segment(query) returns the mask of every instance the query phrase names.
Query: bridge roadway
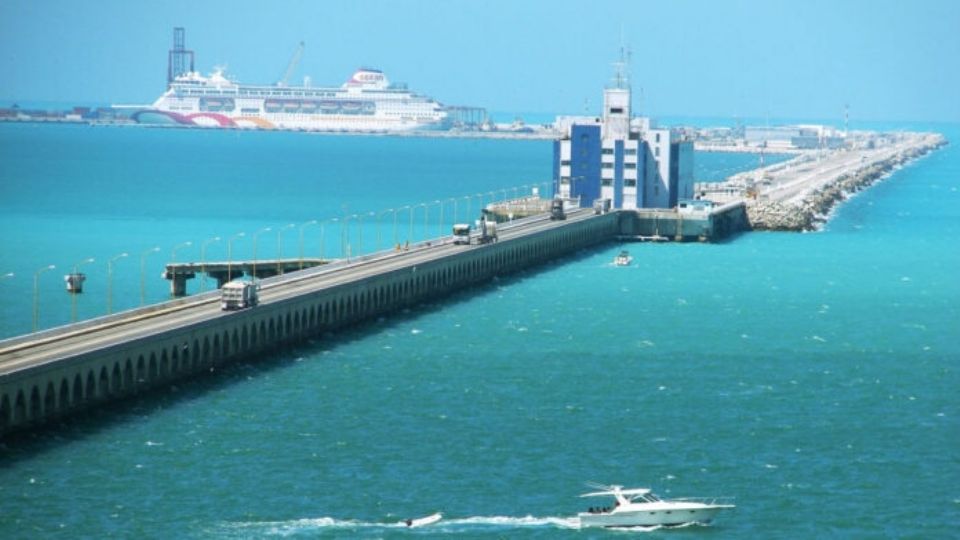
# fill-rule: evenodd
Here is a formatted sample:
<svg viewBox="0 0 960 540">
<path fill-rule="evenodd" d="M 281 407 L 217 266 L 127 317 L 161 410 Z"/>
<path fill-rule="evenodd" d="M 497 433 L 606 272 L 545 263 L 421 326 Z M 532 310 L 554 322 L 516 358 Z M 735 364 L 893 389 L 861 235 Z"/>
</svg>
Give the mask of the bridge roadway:
<svg viewBox="0 0 960 540">
<path fill-rule="evenodd" d="M 93 352 L 115 345 L 163 333 L 209 320 L 231 317 L 243 312 L 229 312 L 220 310 L 218 290 L 182 300 L 167 302 L 151 308 L 131 310 L 119 319 L 65 326 L 55 330 L 0 342 L 0 381 L 21 371 L 35 369 L 62 359 Z M 468 245 L 455 245 L 447 238 L 413 246 L 409 251 L 382 252 L 271 278 L 261 281 L 261 307 L 319 290 L 443 258 L 455 253 L 485 248 L 475 243 Z M 592 210 L 578 209 L 568 212 L 566 221 L 551 221 L 544 215 L 502 224 L 499 230 L 500 241 L 510 240 L 594 217 Z"/>
</svg>

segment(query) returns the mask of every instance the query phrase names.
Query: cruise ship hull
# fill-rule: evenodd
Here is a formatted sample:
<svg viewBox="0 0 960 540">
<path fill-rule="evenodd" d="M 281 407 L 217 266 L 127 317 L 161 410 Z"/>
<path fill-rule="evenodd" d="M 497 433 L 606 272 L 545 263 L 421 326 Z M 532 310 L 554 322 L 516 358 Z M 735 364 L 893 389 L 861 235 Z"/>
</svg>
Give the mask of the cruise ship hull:
<svg viewBox="0 0 960 540">
<path fill-rule="evenodd" d="M 219 71 L 207 77 L 191 72 L 177 77 L 162 96 L 151 105 L 132 114 L 131 118 L 139 123 L 159 125 L 219 128 L 296 130 L 331 132 L 394 132 L 447 129 L 447 113 L 443 106 L 431 98 L 411 92 L 404 86 L 391 85 L 381 71 L 361 68 L 342 87 L 298 87 L 243 85 L 228 79 Z"/>
</svg>

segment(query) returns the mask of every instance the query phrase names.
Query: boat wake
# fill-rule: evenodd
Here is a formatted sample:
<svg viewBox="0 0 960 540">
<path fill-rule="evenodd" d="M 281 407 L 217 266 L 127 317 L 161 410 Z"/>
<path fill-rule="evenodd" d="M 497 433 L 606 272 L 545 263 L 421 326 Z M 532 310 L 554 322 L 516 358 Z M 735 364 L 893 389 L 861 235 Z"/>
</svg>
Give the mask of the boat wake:
<svg viewBox="0 0 960 540">
<path fill-rule="evenodd" d="M 366 521 L 337 519 L 330 517 L 308 518 L 280 521 L 246 522 L 231 522 L 223 524 L 223 531 L 229 537 L 231 531 L 240 537 L 281 536 L 295 536 L 323 530 L 336 529 L 360 533 L 365 530 L 371 532 L 401 529 L 408 529 L 419 534 L 434 532 L 444 534 L 474 532 L 500 529 L 541 527 L 546 528 L 579 529 L 579 519 L 575 517 L 547 517 L 473 516 L 473 517 L 445 519 L 425 526 L 410 528 L 403 521 L 371 522 Z"/>
<path fill-rule="evenodd" d="M 238 537 L 287 536 L 295 536 L 323 530 L 338 529 L 345 532 L 349 531 L 362 535 L 363 531 L 375 534 L 379 531 L 402 529 L 411 529 L 411 533 L 426 534 L 433 532 L 441 534 L 463 534 L 471 532 L 489 532 L 506 529 L 536 528 L 581 529 L 578 517 L 496 516 L 472 516 L 472 517 L 445 519 L 420 527 L 410 528 L 403 521 L 375 522 L 336 519 L 331 517 L 307 518 L 284 521 L 264 522 L 234 522 L 223 524 L 229 537 L 232 530 Z M 674 529 L 705 525 L 697 523 L 690 523 L 676 526 L 665 526 L 659 525 L 644 527 L 614 528 L 620 530 L 640 533 L 656 531 L 662 529 Z"/>
</svg>

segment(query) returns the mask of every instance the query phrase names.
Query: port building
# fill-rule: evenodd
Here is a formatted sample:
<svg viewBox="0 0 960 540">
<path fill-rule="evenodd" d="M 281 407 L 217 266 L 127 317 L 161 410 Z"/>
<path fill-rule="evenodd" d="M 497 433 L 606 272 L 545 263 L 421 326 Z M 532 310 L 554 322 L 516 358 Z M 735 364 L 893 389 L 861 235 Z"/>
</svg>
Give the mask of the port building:
<svg viewBox="0 0 960 540">
<path fill-rule="evenodd" d="M 560 116 L 554 126 L 563 135 L 554 141 L 553 164 L 554 193 L 563 198 L 577 202 L 580 207 L 590 207 L 597 199 L 609 199 L 614 208 L 630 209 L 643 208 L 674 208 L 679 200 L 693 198 L 693 141 L 679 131 L 654 127 L 649 118 L 631 116 L 631 90 L 621 61 L 612 85 L 604 90 L 602 115 L 598 117 L 588 116 Z"/>
</svg>

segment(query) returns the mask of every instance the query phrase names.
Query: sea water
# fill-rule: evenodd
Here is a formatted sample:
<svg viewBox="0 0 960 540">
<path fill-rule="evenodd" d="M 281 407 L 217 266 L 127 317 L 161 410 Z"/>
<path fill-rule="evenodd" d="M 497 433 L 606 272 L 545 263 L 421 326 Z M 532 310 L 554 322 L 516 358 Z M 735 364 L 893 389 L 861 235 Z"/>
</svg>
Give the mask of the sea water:
<svg viewBox="0 0 960 540">
<path fill-rule="evenodd" d="M 737 506 L 708 526 L 644 531 L 657 537 L 690 534 L 745 538 L 954 536 L 960 519 L 960 375 L 959 251 L 960 215 L 960 151 L 954 144 L 906 167 L 841 205 L 823 230 L 815 233 L 749 233 L 720 244 L 607 244 L 334 334 L 103 410 L 3 446 L 0 459 L 0 537 L 64 537 L 253 538 L 266 537 L 406 537 L 412 535 L 503 538 L 604 538 L 616 533 L 577 530 L 573 516 L 592 502 L 577 498 L 587 481 L 649 487 L 667 497 L 729 496 Z M 311 136 L 305 134 L 0 125 L 0 273 L 15 273 L 0 283 L 2 336 L 28 332 L 35 301 L 44 327 L 67 323 L 72 313 L 61 275 L 87 258 L 88 289 L 78 299 L 78 318 L 96 317 L 106 309 L 106 262 L 114 257 L 112 277 L 114 310 L 138 306 L 143 275 L 148 303 L 163 300 L 168 292 L 159 270 L 172 258 L 197 261 L 204 241 L 207 259 L 224 260 L 229 237 L 234 258 L 251 258 L 256 233 L 259 257 L 298 256 L 301 225 L 306 256 L 340 256 L 345 249 L 367 251 L 409 239 L 428 238 L 475 214 L 479 205 L 550 180 L 550 142 Z M 715 179 L 728 158 L 698 154 L 697 179 Z M 409 531 L 399 521 L 440 511 L 444 521 Z M 630 267 L 613 266 L 613 256 L 626 247 L 635 259 Z M 956 140 L 960 126 L 940 125 L 927 127 Z M 321 251 L 320 226 L 310 220 L 326 220 Z"/>
</svg>

